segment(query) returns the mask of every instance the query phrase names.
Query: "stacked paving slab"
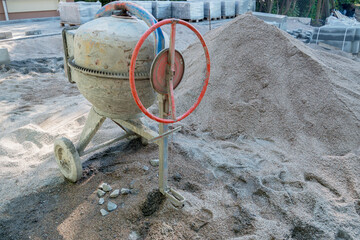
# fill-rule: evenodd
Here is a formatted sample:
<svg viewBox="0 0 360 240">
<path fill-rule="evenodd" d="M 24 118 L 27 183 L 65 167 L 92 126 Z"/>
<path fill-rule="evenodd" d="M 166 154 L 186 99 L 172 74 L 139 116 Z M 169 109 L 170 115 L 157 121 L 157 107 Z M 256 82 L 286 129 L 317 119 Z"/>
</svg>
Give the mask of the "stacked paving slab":
<svg viewBox="0 0 360 240">
<path fill-rule="evenodd" d="M 170 1 L 153 1 L 152 4 L 152 15 L 157 19 L 164 19 L 171 18 L 172 16 L 172 5 Z"/>
<path fill-rule="evenodd" d="M 183 19 L 192 21 L 196 21 L 203 20 L 204 18 L 204 2 L 202 1 L 175 1 L 173 2 L 172 3 L 172 17 L 175 18 Z"/>
<path fill-rule="evenodd" d="M 221 1 L 221 13 L 223 18 L 227 18 L 234 17 L 235 15 L 235 0 L 224 0 L 226 1 Z"/>
<path fill-rule="evenodd" d="M 359 54 L 360 50 L 360 24 L 355 26 L 328 26 L 326 25 L 322 27 L 314 29 L 311 41 L 313 43 L 324 43 L 335 47 L 349 53 L 355 54 Z"/>
<path fill-rule="evenodd" d="M 204 3 L 204 17 L 207 19 L 211 18 L 212 19 L 220 19 L 221 17 L 221 1 L 207 1 L 205 2 Z"/>
</svg>

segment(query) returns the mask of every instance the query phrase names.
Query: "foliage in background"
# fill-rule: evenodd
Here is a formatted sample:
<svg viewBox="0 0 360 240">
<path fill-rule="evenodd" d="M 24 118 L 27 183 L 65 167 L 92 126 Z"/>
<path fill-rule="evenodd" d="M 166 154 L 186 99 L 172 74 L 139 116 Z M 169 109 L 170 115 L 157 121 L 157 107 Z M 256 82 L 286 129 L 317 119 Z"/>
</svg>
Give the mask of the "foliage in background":
<svg viewBox="0 0 360 240">
<path fill-rule="evenodd" d="M 101 5 L 104 5 L 110 2 L 114 1 L 116 0 L 75 0 L 75 2 L 80 1 L 91 2 L 95 2 L 99 1 L 103 4 Z M 170 0 L 173 1 L 185 1 L 183 0 Z M 141 0 L 144 1 L 152 1 L 150 0 Z M 168 1 L 166 0 L 157 0 L 160 1 Z"/>
<path fill-rule="evenodd" d="M 256 10 L 262 12 L 266 12 L 276 14 L 292 16 L 297 17 L 307 17 L 312 18 L 314 24 L 319 26 L 325 18 L 329 16 L 331 9 L 343 10 L 343 6 L 360 3 L 360 0 L 257 0 L 257 6 Z"/>
</svg>

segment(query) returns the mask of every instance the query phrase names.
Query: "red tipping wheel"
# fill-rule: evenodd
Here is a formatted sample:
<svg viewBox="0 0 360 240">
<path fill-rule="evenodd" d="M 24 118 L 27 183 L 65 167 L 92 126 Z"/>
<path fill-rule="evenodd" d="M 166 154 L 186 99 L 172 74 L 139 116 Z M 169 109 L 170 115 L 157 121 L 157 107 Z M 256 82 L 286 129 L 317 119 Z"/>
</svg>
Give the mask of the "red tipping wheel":
<svg viewBox="0 0 360 240">
<path fill-rule="evenodd" d="M 143 113 L 151 119 L 161 123 L 169 124 L 181 121 L 192 113 L 200 103 L 205 94 L 210 76 L 210 56 L 205 42 L 201 34 L 190 24 L 182 20 L 176 19 L 166 19 L 150 27 L 142 36 L 136 46 L 132 55 L 130 66 L 129 75 L 130 85 L 132 94 L 137 105 Z M 155 79 L 152 79 L 152 85 L 157 92 L 168 95 L 172 115 L 172 119 L 166 119 L 157 117 L 150 113 L 143 105 L 140 100 L 136 90 L 134 73 L 137 56 L 142 45 L 149 35 L 155 31 L 158 28 L 167 24 L 171 24 L 170 48 L 166 49 L 159 53 L 167 54 L 165 58 L 160 56 L 157 56 L 153 64 L 151 75 L 154 76 L 153 69 L 164 69 L 158 73 L 159 78 Z M 181 54 L 175 50 L 175 38 L 176 24 L 184 25 L 193 31 L 199 39 L 204 49 L 206 60 L 206 74 L 202 90 L 197 100 L 191 108 L 178 118 L 175 115 L 174 89 L 179 83 L 182 77 L 183 70 L 179 63 L 183 60 Z M 163 64 L 167 57 L 166 71 L 164 67 L 159 67 L 159 64 Z M 165 87 L 167 90 L 165 93 Z"/>
</svg>

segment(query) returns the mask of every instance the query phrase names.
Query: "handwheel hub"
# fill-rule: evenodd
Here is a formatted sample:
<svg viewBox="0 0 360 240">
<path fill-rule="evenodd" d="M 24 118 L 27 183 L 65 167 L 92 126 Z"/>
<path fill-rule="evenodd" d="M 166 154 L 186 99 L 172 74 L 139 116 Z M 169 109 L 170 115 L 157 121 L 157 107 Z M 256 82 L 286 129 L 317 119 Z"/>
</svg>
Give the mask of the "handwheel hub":
<svg viewBox="0 0 360 240">
<path fill-rule="evenodd" d="M 154 90 L 160 94 L 167 94 L 168 92 L 167 84 L 166 79 L 169 50 L 168 48 L 164 49 L 157 55 L 152 64 L 150 74 L 150 81 L 152 86 Z M 173 90 L 177 87 L 182 80 L 185 69 L 185 64 L 184 59 L 182 55 L 179 51 L 175 50 L 175 70 L 173 78 Z"/>
</svg>

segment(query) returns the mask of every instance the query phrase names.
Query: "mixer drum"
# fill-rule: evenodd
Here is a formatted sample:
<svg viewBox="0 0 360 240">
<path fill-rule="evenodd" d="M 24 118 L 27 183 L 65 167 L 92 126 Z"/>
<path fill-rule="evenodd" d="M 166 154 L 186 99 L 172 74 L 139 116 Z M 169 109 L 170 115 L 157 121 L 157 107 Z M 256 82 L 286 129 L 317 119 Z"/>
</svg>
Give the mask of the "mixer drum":
<svg viewBox="0 0 360 240">
<path fill-rule="evenodd" d="M 133 99 L 129 83 L 129 77 L 128 72 L 133 51 L 142 34 L 149 28 L 144 22 L 134 17 L 122 17 L 112 16 L 95 19 L 83 25 L 76 31 L 73 46 L 73 54 L 74 58 L 68 62 L 70 63 L 72 80 L 76 82 L 78 88 L 83 95 L 94 107 L 99 114 L 113 119 L 131 119 L 141 117 L 141 111 L 137 106 Z M 155 56 L 155 40 L 153 36 L 147 39 L 140 51 L 135 71 L 136 86 L 141 100 L 146 108 L 150 107 L 154 103 L 157 95 L 151 86 L 149 79 L 151 65 Z"/>
</svg>

